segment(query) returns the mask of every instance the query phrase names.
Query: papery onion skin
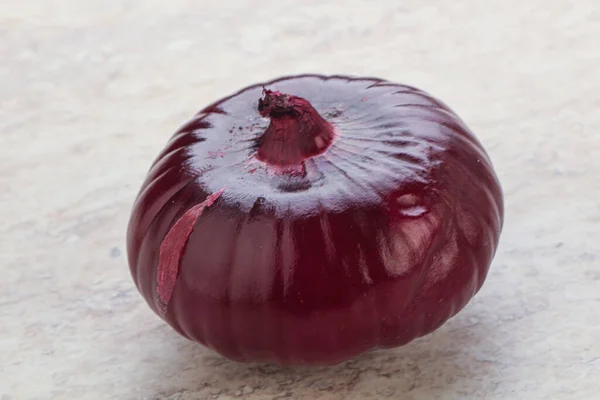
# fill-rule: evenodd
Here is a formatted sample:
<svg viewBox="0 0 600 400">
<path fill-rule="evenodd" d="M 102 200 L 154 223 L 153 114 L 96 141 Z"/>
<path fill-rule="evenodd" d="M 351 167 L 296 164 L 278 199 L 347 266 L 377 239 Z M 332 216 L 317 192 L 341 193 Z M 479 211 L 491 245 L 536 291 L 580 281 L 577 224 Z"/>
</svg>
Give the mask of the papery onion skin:
<svg viewBox="0 0 600 400">
<path fill-rule="evenodd" d="M 340 76 L 299 75 L 250 86 L 205 108 L 173 136 L 151 167 L 134 206 L 128 226 L 128 259 L 134 282 L 151 308 L 180 334 L 213 349 L 231 360 L 263 361 L 286 365 L 339 363 L 371 349 L 400 346 L 434 330 L 463 308 L 482 286 L 497 247 L 503 221 L 503 193 L 488 156 L 469 128 L 447 106 L 419 89 L 378 79 Z M 305 98 L 334 130 L 324 151 L 315 152 L 299 163 L 297 153 L 282 158 L 282 166 L 270 161 L 268 154 L 260 157 L 260 139 L 272 122 L 257 111 L 266 89 Z M 161 255 L 167 260 L 165 238 L 184 214 L 196 206 L 193 227 L 184 244 L 175 241 L 177 270 L 160 271 Z M 160 287 L 160 276 L 172 277 L 171 288 Z"/>
</svg>

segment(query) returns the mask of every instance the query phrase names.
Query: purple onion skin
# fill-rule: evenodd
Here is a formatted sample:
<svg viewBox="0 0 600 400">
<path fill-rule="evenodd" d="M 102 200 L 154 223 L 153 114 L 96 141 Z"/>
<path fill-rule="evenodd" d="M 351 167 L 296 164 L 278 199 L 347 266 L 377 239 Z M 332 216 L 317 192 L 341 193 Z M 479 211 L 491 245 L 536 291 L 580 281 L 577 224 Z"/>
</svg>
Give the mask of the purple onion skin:
<svg viewBox="0 0 600 400">
<path fill-rule="evenodd" d="M 232 360 L 269 362 L 284 365 L 313 364 L 335 364 L 375 348 L 394 348 L 431 332 L 461 310 L 481 288 L 498 245 L 504 215 L 502 191 L 489 158 L 469 128 L 445 105 L 419 89 L 378 79 L 337 76 L 303 75 L 282 78 L 244 89 L 205 108 L 175 134 L 152 165 L 133 208 L 128 230 L 128 260 L 135 284 L 151 308 L 181 335 L 205 345 Z M 278 166 L 256 159 L 261 137 L 275 118 L 262 117 L 257 108 L 264 88 L 302 97 L 335 129 L 335 138 L 326 150 L 294 165 Z M 181 253 L 162 256 L 179 257 L 167 298 L 160 296 L 161 245 L 177 221 L 191 208 L 206 201 L 208 195 L 214 195 L 190 226 L 190 238 L 179 238 Z"/>
</svg>

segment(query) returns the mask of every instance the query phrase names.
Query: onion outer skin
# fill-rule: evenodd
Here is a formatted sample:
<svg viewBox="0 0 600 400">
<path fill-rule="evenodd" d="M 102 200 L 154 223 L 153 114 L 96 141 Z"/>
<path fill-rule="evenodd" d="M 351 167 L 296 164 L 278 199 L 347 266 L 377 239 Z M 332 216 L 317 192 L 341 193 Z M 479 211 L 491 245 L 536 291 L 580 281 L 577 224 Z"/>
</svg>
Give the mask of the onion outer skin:
<svg viewBox="0 0 600 400">
<path fill-rule="evenodd" d="M 444 104 L 421 90 L 379 79 L 339 76 L 297 75 L 251 86 L 208 106 L 175 133 L 151 167 L 134 204 L 127 233 L 128 258 L 132 277 L 148 305 L 178 333 L 236 361 L 262 361 L 285 365 L 339 363 L 372 349 L 399 347 L 438 328 L 468 303 L 483 285 L 498 244 L 504 216 L 502 191 L 489 157 L 477 139 L 456 114 Z M 306 98 L 324 118 L 335 126 L 339 136 L 328 151 L 306 161 L 304 176 L 274 170 L 252 158 L 254 141 L 270 123 L 255 110 L 264 86 Z M 161 245 L 171 229 L 186 212 L 218 192 L 220 196 L 200 213 L 180 255 L 178 269 L 168 303 L 161 302 L 158 279 Z"/>
</svg>

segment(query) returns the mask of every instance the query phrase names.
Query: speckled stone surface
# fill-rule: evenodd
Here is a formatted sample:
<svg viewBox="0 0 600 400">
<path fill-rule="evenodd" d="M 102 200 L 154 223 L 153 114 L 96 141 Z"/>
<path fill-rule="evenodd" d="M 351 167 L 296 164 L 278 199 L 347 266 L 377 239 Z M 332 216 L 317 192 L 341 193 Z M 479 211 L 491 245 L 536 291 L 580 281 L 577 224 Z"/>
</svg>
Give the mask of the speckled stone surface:
<svg viewBox="0 0 600 400">
<path fill-rule="evenodd" d="M 430 399 L 583 400 L 600 398 L 600 70 L 600 8 L 596 0 L 317 1 L 55 0 L 7 1 L 0 4 L 0 399 L 250 399 Z M 269 365 L 237 365 L 179 337 L 152 313 L 135 290 L 126 264 L 124 237 L 130 207 L 149 164 L 175 129 L 201 107 L 246 85 L 286 74 L 304 72 L 337 73 L 377 76 L 420 87 L 443 99 L 465 119 L 488 149 L 506 192 L 506 222 L 501 244 L 486 285 L 465 310 L 435 333 L 396 350 L 375 352 L 333 368 L 278 369 Z"/>
</svg>

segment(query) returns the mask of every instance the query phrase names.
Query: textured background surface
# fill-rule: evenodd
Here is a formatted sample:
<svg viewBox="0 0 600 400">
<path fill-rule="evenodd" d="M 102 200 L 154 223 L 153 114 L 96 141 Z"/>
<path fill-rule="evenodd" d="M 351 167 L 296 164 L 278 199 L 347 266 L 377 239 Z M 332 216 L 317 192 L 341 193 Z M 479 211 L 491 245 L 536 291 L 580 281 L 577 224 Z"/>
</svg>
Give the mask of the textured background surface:
<svg viewBox="0 0 600 400">
<path fill-rule="evenodd" d="M 600 390 L 600 73 L 600 10 L 596 0 L 331 1 L 54 0 L 0 1 L 0 399 L 388 399 L 596 399 Z M 439 331 L 394 351 L 379 351 L 334 368 L 277 369 L 266 365 L 235 365 L 179 337 L 150 312 L 132 285 L 124 255 L 124 235 L 130 207 L 147 168 L 173 131 L 202 106 L 245 85 L 291 72 L 341 73 L 378 76 L 420 87 L 443 99 L 466 120 L 490 152 L 505 190 L 507 214 L 501 245 L 486 285 L 467 308 Z"/>
</svg>

